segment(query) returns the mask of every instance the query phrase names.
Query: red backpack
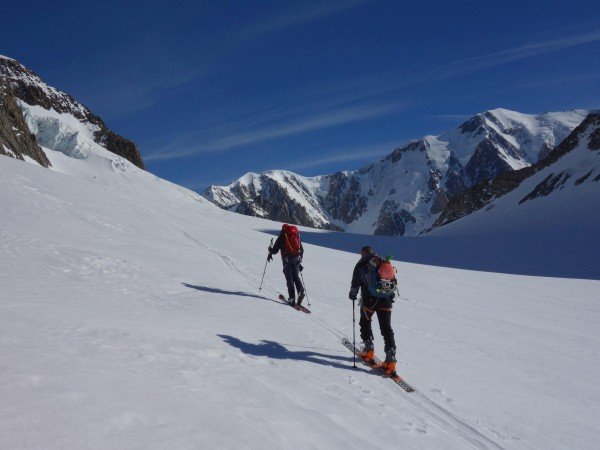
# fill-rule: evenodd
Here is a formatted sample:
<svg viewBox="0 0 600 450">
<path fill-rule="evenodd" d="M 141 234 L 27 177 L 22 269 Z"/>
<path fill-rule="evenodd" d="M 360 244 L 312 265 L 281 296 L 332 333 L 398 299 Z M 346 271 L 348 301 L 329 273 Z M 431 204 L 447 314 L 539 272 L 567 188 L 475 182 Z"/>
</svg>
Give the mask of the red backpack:
<svg viewBox="0 0 600 450">
<path fill-rule="evenodd" d="M 284 232 L 285 246 L 285 251 L 292 256 L 296 256 L 300 255 L 301 246 L 301 242 L 298 230 L 296 226 L 286 224 L 281 228 Z"/>
</svg>

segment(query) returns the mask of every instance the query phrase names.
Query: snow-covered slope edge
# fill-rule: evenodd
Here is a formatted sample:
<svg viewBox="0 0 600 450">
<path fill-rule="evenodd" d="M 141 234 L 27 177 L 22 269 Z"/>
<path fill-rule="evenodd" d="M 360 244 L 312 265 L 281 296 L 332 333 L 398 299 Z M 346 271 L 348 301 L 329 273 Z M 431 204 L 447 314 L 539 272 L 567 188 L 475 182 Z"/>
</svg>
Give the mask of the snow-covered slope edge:
<svg viewBox="0 0 600 450">
<path fill-rule="evenodd" d="M 204 195 L 215 204 L 231 211 L 319 228 L 344 230 L 349 232 L 382 235 L 414 235 L 431 226 L 450 199 L 460 195 L 468 187 L 506 172 L 521 169 L 541 160 L 580 123 L 588 112 L 583 110 L 535 115 L 524 114 L 503 109 L 495 109 L 478 114 L 457 128 L 438 136 L 427 136 L 398 148 L 385 158 L 359 170 L 309 178 L 286 171 L 271 171 L 259 174 L 249 173 L 228 186 L 211 186 Z"/>
<path fill-rule="evenodd" d="M 543 160 L 519 171 L 502 174 L 491 181 L 474 186 L 459 197 L 452 199 L 433 227 L 444 227 L 437 232 L 443 234 L 462 233 L 495 233 L 503 231 L 538 233 L 548 230 L 555 234 L 557 238 L 563 233 L 591 232 L 589 239 L 597 239 L 597 231 L 600 224 L 600 113 L 592 112 L 568 137 Z M 446 225 L 455 222 L 452 226 Z"/>
</svg>

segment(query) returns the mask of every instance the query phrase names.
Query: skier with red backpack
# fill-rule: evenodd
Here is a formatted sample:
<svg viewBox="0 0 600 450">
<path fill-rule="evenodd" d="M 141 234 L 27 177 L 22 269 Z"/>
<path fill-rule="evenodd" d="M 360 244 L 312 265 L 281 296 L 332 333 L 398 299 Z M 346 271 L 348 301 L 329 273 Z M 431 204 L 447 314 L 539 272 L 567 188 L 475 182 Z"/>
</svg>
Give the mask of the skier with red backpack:
<svg viewBox="0 0 600 450">
<path fill-rule="evenodd" d="M 301 265 L 304 251 L 297 227 L 292 225 L 284 224 L 280 233 L 274 244 L 268 248 L 269 254 L 266 261 L 272 261 L 273 255 L 281 251 L 283 267 L 283 272 L 285 276 L 288 290 L 288 303 L 293 306 L 300 306 L 305 296 L 305 289 L 300 278 L 300 272 L 304 269 Z M 296 302 L 296 290 L 299 296 Z"/>
<path fill-rule="evenodd" d="M 390 258 L 384 259 L 379 257 L 370 247 L 366 246 L 361 249 L 361 257 L 354 269 L 349 296 L 350 300 L 356 300 L 360 289 L 361 294 L 360 321 L 360 335 L 363 342 L 363 349 L 360 353 L 361 357 L 368 362 L 374 361 L 375 355 L 373 343 L 374 338 L 371 324 L 372 316 L 376 314 L 384 341 L 386 358 L 381 367 L 389 374 L 395 374 L 396 366 L 396 350 L 394 334 L 391 324 L 392 305 L 397 288 L 395 269 L 391 264 Z"/>
</svg>

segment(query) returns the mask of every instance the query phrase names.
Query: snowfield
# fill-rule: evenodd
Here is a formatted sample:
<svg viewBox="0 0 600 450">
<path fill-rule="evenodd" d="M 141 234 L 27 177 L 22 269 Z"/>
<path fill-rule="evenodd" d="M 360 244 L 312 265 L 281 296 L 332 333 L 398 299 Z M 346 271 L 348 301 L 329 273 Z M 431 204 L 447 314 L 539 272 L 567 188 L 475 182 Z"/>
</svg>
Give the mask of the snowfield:
<svg viewBox="0 0 600 450">
<path fill-rule="evenodd" d="M 279 259 L 268 265 L 264 291 L 257 293 L 270 235 L 260 230 L 277 230 L 279 224 L 223 211 L 196 194 L 151 175 L 98 147 L 88 146 L 80 160 L 46 148 L 54 170 L 0 156 L 0 448 L 80 448 L 228 448 L 237 449 L 358 448 L 461 449 L 465 448 L 550 449 L 597 449 L 600 434 L 600 302 L 600 281 L 508 275 L 397 262 L 401 294 L 392 317 L 398 344 L 399 373 L 418 389 L 411 395 L 360 365 L 352 370 L 352 355 L 339 343 L 342 336 L 352 336 L 351 302 L 346 298 L 356 254 L 307 243 L 304 274 L 314 314 L 304 315 L 275 300 L 285 288 Z M 376 349 L 382 354 L 382 341 L 375 323 Z M 356 237 L 356 250 L 371 237 Z"/>
</svg>

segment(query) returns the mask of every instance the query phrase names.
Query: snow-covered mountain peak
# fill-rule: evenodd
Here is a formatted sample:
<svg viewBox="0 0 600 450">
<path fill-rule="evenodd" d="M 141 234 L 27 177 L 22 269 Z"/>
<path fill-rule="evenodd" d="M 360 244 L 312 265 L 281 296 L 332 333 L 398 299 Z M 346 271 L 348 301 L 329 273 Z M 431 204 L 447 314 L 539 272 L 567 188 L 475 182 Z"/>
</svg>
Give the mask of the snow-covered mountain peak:
<svg viewBox="0 0 600 450">
<path fill-rule="evenodd" d="M 206 193 L 207 197 L 219 206 L 237 212 L 315 227 L 341 229 L 352 232 L 396 235 L 417 234 L 432 225 L 449 200 L 463 192 L 467 188 L 505 172 L 524 168 L 542 159 L 584 119 L 587 111 L 581 110 L 534 115 L 499 108 L 479 113 L 459 126 L 440 135 L 428 135 L 400 146 L 384 158 L 357 170 L 307 178 L 285 170 L 274 170 L 259 174 L 249 173 L 228 186 L 211 186 Z"/>
</svg>

